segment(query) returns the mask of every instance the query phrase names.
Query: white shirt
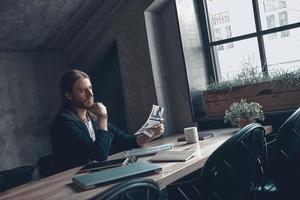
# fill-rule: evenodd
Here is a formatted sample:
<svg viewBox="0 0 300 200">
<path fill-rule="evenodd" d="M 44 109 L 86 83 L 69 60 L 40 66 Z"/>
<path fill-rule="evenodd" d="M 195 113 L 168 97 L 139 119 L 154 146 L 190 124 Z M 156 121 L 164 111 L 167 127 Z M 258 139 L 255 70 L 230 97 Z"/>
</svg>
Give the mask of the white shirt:
<svg viewBox="0 0 300 200">
<path fill-rule="evenodd" d="M 87 115 L 87 121 L 85 122 L 84 123 L 87 128 L 89 132 L 89 134 L 92 140 L 94 141 L 96 140 L 95 135 L 95 133 L 93 125 L 89 117 Z M 77 120 L 81 121 L 72 111 L 71 113 Z"/>
<path fill-rule="evenodd" d="M 90 119 L 88 117 L 88 121 L 84 122 L 84 123 L 86 126 L 89 132 L 89 134 L 92 140 L 95 141 L 96 140 L 95 135 L 95 133 L 94 128 Z"/>
</svg>

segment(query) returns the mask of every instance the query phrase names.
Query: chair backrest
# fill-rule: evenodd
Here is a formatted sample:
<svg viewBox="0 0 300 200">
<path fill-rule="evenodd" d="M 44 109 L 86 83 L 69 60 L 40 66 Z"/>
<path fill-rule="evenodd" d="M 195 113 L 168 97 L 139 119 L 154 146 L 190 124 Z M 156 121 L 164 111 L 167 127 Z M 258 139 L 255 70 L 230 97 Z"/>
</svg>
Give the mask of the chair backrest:
<svg viewBox="0 0 300 200">
<path fill-rule="evenodd" d="M 123 182 L 92 198 L 92 200 L 117 200 L 121 199 L 124 200 L 157 200 L 161 199 L 161 192 L 157 184 L 157 183 L 152 180 L 148 179 L 134 179 L 136 180 L 131 180 Z"/>
<path fill-rule="evenodd" d="M 271 164 L 274 168 L 274 180 L 278 189 L 288 194 L 295 192 L 299 194 L 300 188 L 299 179 L 300 181 L 300 108 L 298 108 L 282 125 L 279 129 L 275 146 L 274 155 L 274 162 Z"/>
<path fill-rule="evenodd" d="M 59 172 L 63 170 L 61 168 L 60 170 L 59 164 L 54 154 L 50 154 L 39 158 L 37 164 L 37 165 L 39 169 L 40 175 L 44 178 L 50 176 Z"/>
<path fill-rule="evenodd" d="M 22 167 L 12 168 L 14 169 L 5 170 L 0 172 L 0 192 L 2 192 L 8 189 L 24 184 L 31 181 L 32 180 L 32 176 L 34 169 L 34 167 L 32 166 L 20 166 Z"/>
<path fill-rule="evenodd" d="M 246 126 L 225 142 L 209 157 L 203 168 L 201 176 L 204 185 L 203 192 L 207 199 L 214 200 L 214 199 L 223 200 L 241 200 L 250 199 L 255 189 L 258 176 L 259 164 L 259 159 L 265 149 L 265 129 L 259 124 L 254 123 Z"/>
</svg>

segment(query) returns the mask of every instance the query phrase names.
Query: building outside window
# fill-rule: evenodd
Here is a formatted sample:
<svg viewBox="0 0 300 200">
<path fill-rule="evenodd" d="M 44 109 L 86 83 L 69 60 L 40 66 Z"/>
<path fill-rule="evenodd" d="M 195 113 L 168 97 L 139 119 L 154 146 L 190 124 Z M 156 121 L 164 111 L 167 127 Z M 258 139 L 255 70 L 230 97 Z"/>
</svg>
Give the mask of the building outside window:
<svg viewBox="0 0 300 200">
<path fill-rule="evenodd" d="M 240 71 L 244 63 L 250 63 L 254 66 L 256 66 L 265 73 L 269 73 L 275 70 L 294 70 L 300 68 L 300 1 L 298 0 L 208 0 L 204 0 L 204 6 L 207 22 L 207 29 L 210 40 L 209 43 L 211 49 L 214 66 L 216 73 L 216 79 L 220 81 L 226 79 L 230 79 Z"/>
<path fill-rule="evenodd" d="M 287 11 L 282 11 L 278 13 L 279 21 L 280 26 L 287 25 L 288 23 L 288 16 Z M 287 37 L 289 36 L 289 32 L 288 30 L 286 31 L 282 31 L 281 33 L 281 37 Z"/>
</svg>

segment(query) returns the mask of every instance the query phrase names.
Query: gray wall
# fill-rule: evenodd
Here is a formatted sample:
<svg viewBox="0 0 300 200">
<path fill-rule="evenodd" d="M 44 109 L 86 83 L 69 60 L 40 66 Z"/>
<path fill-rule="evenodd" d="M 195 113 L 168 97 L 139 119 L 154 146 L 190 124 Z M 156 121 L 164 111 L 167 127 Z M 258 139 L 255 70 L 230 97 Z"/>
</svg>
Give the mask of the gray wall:
<svg viewBox="0 0 300 200">
<path fill-rule="evenodd" d="M 149 46 L 144 12 L 154 0 L 116 0 L 107 2 L 106 6 L 100 8 L 78 33 L 71 42 L 64 47 L 63 55 L 58 53 L 0 53 L 1 86 L 0 101 L 1 114 L 0 123 L 0 170 L 28 164 L 34 164 L 40 156 L 50 153 L 51 149 L 49 138 L 49 126 L 60 105 L 58 86 L 59 79 L 67 66 L 80 68 L 87 72 L 97 71 L 108 50 L 114 42 L 116 43 L 124 100 L 127 129 L 131 132 L 136 131 L 145 121 L 153 104 L 164 102 L 167 109 L 168 126 L 173 128 L 167 128 L 168 133 L 182 132 L 182 128 L 192 124 L 192 116 L 188 93 L 186 75 L 184 68 L 184 59 L 180 50 L 180 41 L 173 42 L 172 40 L 179 40 L 179 35 L 174 32 L 178 31 L 174 18 L 168 24 L 168 19 L 174 17 L 174 2 L 165 8 L 163 12 L 158 14 L 158 20 L 161 20 L 162 31 L 167 33 L 160 36 L 164 43 L 162 49 L 169 52 L 160 56 L 167 56 L 167 63 L 162 64 L 163 71 L 168 74 L 165 86 L 157 82 L 157 76 L 162 76 L 150 57 Z M 104 83 L 102 87 L 108 87 Z M 176 57 L 177 61 L 171 58 Z"/>
<path fill-rule="evenodd" d="M 152 67 L 155 84 L 156 93 L 159 104 L 165 106 L 166 118 L 166 134 L 182 132 L 183 128 L 194 124 L 192 122 L 191 107 L 189 100 L 189 93 L 185 68 L 184 57 L 182 53 L 182 48 L 180 40 L 179 28 L 178 26 L 175 2 L 171 0 L 165 1 L 157 0 L 147 9 L 146 16 L 146 22 Z"/>
<path fill-rule="evenodd" d="M 192 100 L 193 108 L 193 116 L 194 120 L 197 120 L 205 114 L 202 97 L 202 93 L 201 91 L 206 89 L 208 82 L 209 73 L 207 67 L 208 66 L 205 54 L 204 37 L 203 37 L 199 20 L 196 15 L 197 11 L 197 3 L 193 0 L 187 0 L 183 1 L 179 0 L 175 0 L 176 4 L 178 18 L 183 51 L 186 68 L 187 75 L 188 79 L 188 83 L 190 90 L 190 95 Z"/>
<path fill-rule="evenodd" d="M 131 132 L 137 131 L 145 121 L 153 104 L 157 103 L 149 51 L 145 23 L 144 12 L 149 4 L 153 1 L 149 0 L 130 0 L 121 4 L 111 13 L 104 19 L 93 27 L 89 25 L 78 34 L 81 36 L 74 40 L 70 46 L 66 48 L 65 53 L 71 67 L 81 66 L 86 71 L 93 71 L 98 67 L 99 59 L 111 45 L 115 41 L 117 46 L 122 84 L 122 89 L 124 97 L 127 129 Z"/>
<path fill-rule="evenodd" d="M 65 54 L 71 66 L 81 66 L 86 71 L 92 71 L 96 68 L 102 66 L 97 65 L 99 59 L 114 41 L 116 41 L 118 52 L 124 99 L 127 129 L 131 132 L 136 131 L 146 120 L 152 105 L 163 102 L 163 104 L 172 106 L 167 108 L 168 126 L 173 128 L 166 127 L 170 134 L 176 132 L 181 132 L 183 127 L 192 124 L 191 110 L 188 95 L 186 75 L 184 71 L 184 63 L 182 54 L 177 54 L 181 50 L 169 52 L 169 56 L 178 56 L 180 60 L 175 66 L 171 65 L 162 67 L 169 68 L 164 71 L 168 73 L 172 72 L 172 79 L 167 83 L 169 90 L 165 93 L 165 87 L 159 83 L 155 82 L 157 74 L 155 63 L 151 61 L 146 27 L 145 16 L 145 12 L 154 0 L 129 0 L 119 4 L 114 11 L 105 19 L 98 19 L 99 23 L 89 24 L 79 33 L 77 38 L 65 50 Z M 172 13 L 169 15 L 165 13 L 160 17 L 175 17 Z M 181 41 L 176 41 L 172 47 L 180 49 L 177 45 Z M 173 28 L 172 30 L 167 30 L 169 34 L 173 31 L 180 31 Z M 167 27 L 174 28 L 174 19 L 172 19 L 172 25 Z M 167 12 L 173 12 L 173 8 L 167 8 Z M 179 40 L 178 35 L 173 36 L 172 38 Z M 168 24 L 165 20 L 161 26 Z M 172 44 L 170 40 L 165 43 Z M 182 93 L 178 92 L 182 89 Z M 174 111 L 170 112 L 171 108 Z M 165 100 L 160 99 L 165 98 Z"/>
<path fill-rule="evenodd" d="M 51 147 L 49 141 L 49 126 L 60 104 L 58 85 L 59 79 L 62 73 L 66 68 L 66 63 L 63 57 L 57 53 L 2 53 L 0 55 L 0 144 L 0 170 L 7 169 L 23 165 L 32 165 L 37 161 L 38 157 L 47 154 L 51 152 Z"/>
</svg>

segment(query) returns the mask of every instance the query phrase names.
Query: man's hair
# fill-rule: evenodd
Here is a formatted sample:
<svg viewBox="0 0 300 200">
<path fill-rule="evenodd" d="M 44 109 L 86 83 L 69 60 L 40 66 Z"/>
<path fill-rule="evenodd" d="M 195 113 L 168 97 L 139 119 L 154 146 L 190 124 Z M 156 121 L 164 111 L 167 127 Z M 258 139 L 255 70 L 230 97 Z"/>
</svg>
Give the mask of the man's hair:
<svg viewBox="0 0 300 200">
<path fill-rule="evenodd" d="M 77 80 L 86 78 L 90 79 L 90 77 L 85 73 L 79 70 L 73 69 L 70 70 L 66 71 L 62 76 L 61 80 L 60 81 L 60 89 L 62 101 L 62 109 L 71 108 L 71 102 L 65 97 L 65 93 L 67 92 L 71 93 L 74 86 Z"/>
</svg>

